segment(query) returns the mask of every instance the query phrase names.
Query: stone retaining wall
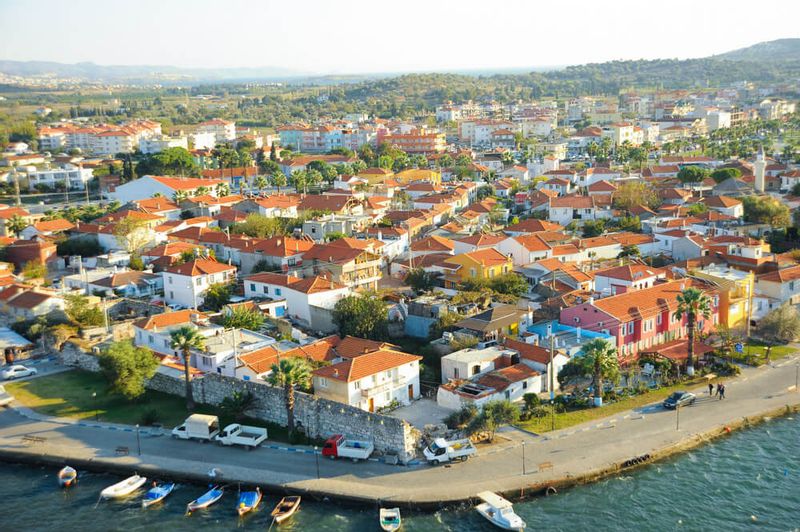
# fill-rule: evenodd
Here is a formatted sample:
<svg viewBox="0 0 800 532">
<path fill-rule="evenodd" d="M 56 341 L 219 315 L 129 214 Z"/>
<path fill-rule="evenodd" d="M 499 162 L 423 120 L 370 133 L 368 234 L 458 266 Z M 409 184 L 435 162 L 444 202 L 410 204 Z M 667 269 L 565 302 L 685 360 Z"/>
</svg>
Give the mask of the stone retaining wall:
<svg viewBox="0 0 800 532">
<path fill-rule="evenodd" d="M 312 438 L 323 438 L 340 433 L 350 438 L 372 441 L 379 452 L 397 455 L 400 461 L 405 463 L 414 457 L 419 434 L 413 427 L 403 420 L 367 412 L 355 407 L 300 392 L 295 392 L 295 418 L 298 425 Z M 200 403 L 218 405 L 227 397 L 238 391 L 249 391 L 255 398 L 255 406 L 245 414 L 251 417 L 286 426 L 287 420 L 283 389 L 275 387 L 256 381 L 244 381 L 211 373 L 192 380 L 194 399 Z M 67 343 L 61 353 L 63 363 L 96 372 L 100 369 L 97 357 L 81 350 L 73 344 Z M 147 388 L 174 395 L 185 396 L 185 384 L 182 379 L 161 373 L 157 374 L 145 384 Z"/>
</svg>

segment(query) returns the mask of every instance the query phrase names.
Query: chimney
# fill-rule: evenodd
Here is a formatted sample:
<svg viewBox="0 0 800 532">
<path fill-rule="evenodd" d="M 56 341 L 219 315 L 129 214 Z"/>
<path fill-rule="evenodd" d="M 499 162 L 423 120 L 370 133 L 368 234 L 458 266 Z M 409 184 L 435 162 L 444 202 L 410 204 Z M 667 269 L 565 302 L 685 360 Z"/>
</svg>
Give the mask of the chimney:
<svg viewBox="0 0 800 532">
<path fill-rule="evenodd" d="M 334 377 L 338 377 L 339 376 L 339 372 L 338 369 L 334 368 L 333 371 L 333 375 Z"/>
</svg>

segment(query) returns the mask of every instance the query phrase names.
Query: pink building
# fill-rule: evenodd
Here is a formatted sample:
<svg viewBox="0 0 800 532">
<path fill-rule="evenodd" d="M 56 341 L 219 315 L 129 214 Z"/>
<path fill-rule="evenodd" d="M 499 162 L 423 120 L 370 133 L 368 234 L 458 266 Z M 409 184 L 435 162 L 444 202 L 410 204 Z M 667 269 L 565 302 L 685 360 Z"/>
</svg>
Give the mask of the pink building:
<svg viewBox="0 0 800 532">
<path fill-rule="evenodd" d="M 712 300 L 712 315 L 710 320 L 699 319 L 698 324 L 698 331 L 709 332 L 715 329 L 718 319 L 719 293 L 710 286 L 687 280 L 676 280 L 596 300 L 591 299 L 585 303 L 561 310 L 560 322 L 565 325 L 609 334 L 615 338 L 620 362 L 626 364 L 635 361 L 639 353 L 657 345 L 677 339 L 687 338 L 686 318 L 676 319 L 674 314 L 678 306 L 677 297 L 683 289 L 693 286 L 702 289 Z"/>
</svg>

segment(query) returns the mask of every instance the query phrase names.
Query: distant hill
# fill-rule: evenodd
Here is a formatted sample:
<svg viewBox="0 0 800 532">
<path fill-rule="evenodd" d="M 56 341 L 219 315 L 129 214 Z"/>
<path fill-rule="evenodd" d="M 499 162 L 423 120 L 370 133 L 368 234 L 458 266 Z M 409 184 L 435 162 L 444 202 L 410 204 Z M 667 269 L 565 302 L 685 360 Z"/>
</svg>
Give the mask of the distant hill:
<svg viewBox="0 0 800 532">
<path fill-rule="evenodd" d="M 715 59 L 724 59 L 736 61 L 767 61 L 771 62 L 796 61 L 800 58 L 800 38 L 787 38 L 763 42 L 747 47 L 712 56 Z"/>
<path fill-rule="evenodd" d="M 212 68 L 186 68 L 162 65 L 99 65 L 89 62 L 71 64 L 43 61 L 22 61 L 0 60 L 0 72 L 14 76 L 72 78 L 89 81 L 152 82 L 175 81 L 204 81 L 280 79 L 303 76 L 304 72 L 280 67 Z"/>
</svg>

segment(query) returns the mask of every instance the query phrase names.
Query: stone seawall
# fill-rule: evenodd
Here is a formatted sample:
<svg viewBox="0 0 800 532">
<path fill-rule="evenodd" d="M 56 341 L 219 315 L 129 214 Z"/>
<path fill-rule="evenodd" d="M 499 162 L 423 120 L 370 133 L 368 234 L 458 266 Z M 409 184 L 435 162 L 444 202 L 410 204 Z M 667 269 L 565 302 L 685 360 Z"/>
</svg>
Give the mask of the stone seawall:
<svg viewBox="0 0 800 532">
<path fill-rule="evenodd" d="M 377 451 L 397 456 L 400 463 L 406 463 L 414 457 L 419 434 L 411 425 L 400 419 L 367 412 L 352 406 L 320 398 L 301 392 L 295 392 L 295 417 L 297 425 L 309 436 L 315 438 L 326 438 L 333 434 L 343 434 L 350 438 L 373 441 Z M 286 426 L 287 419 L 283 389 L 271 386 L 262 382 L 241 380 L 211 373 L 194 379 L 192 383 L 194 397 L 197 402 L 216 406 L 235 392 L 249 392 L 255 397 L 255 406 L 245 413 L 250 417 Z M 61 353 L 61 358 L 64 364 L 95 372 L 99 371 L 98 357 L 83 351 L 72 343 L 66 343 Z M 145 386 L 150 389 L 174 395 L 185 396 L 185 384 L 182 379 L 158 372 Z"/>
</svg>

